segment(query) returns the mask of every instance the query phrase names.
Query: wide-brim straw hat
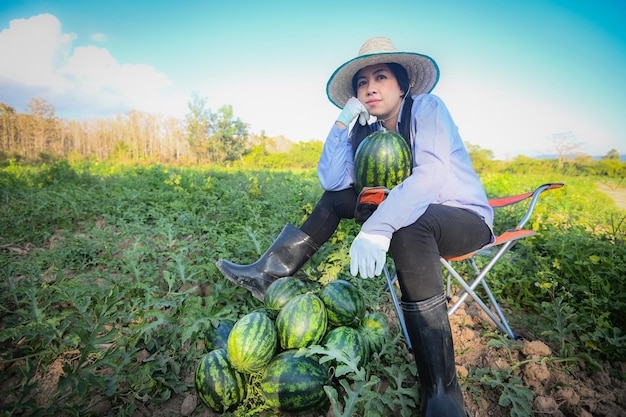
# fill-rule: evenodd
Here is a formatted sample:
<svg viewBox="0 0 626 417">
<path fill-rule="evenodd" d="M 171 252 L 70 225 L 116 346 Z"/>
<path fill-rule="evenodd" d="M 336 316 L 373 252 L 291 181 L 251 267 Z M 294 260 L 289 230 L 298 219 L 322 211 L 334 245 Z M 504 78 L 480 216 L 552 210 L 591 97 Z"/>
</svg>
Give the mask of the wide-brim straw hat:
<svg viewBox="0 0 626 417">
<path fill-rule="evenodd" d="M 439 79 L 439 70 L 435 61 L 427 55 L 411 52 L 399 52 L 390 39 L 383 37 L 375 37 L 366 41 L 359 50 L 358 56 L 341 65 L 331 76 L 327 84 L 326 90 L 329 100 L 339 108 L 343 108 L 349 98 L 353 96 L 352 79 L 358 71 L 368 66 L 383 63 L 396 63 L 401 65 L 407 70 L 409 79 L 409 94 L 414 95 L 429 93 L 433 89 Z"/>
</svg>

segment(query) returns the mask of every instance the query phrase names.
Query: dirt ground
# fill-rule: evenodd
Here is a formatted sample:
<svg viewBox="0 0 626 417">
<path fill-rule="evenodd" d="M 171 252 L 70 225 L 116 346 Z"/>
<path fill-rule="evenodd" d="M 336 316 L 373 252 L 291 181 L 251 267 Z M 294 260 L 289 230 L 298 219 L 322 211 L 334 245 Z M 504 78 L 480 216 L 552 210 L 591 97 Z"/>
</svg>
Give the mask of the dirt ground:
<svg viewBox="0 0 626 417">
<path fill-rule="evenodd" d="M 583 363 L 562 365 L 549 361 L 553 354 L 551 348 L 545 343 L 532 337 L 532 331 L 521 328 L 513 329 L 522 336 L 522 340 L 513 342 L 513 349 L 487 347 L 487 340 L 475 329 L 484 329 L 484 325 L 492 325 L 489 318 L 480 310 L 476 304 L 470 301 L 466 306 L 465 311 L 461 310 L 451 317 L 457 357 L 457 371 L 462 377 L 470 369 L 483 368 L 506 369 L 512 366 L 519 367 L 514 374 L 520 376 L 524 385 L 533 391 L 532 411 L 534 416 L 577 417 L 626 417 L 626 381 L 614 377 L 615 372 L 609 373 L 610 368 L 621 372 L 622 378 L 626 371 L 626 363 L 602 364 L 603 370 L 586 369 Z M 509 409 L 498 405 L 498 398 L 494 395 L 489 395 L 490 390 L 484 390 L 485 396 L 478 398 L 472 398 L 466 395 L 466 403 L 471 417 L 509 417 Z"/>
<path fill-rule="evenodd" d="M 598 189 L 606 194 L 612 198 L 615 202 L 618 207 L 623 210 L 626 210 L 626 188 L 622 187 L 613 187 L 605 183 L 598 183 Z"/>
</svg>

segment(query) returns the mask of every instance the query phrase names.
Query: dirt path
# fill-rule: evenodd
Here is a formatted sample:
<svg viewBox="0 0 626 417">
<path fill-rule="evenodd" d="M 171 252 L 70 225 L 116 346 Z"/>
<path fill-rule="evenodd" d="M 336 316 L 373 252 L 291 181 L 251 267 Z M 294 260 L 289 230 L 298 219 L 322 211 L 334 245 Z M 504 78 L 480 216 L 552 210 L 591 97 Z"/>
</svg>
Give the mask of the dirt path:
<svg viewBox="0 0 626 417">
<path fill-rule="evenodd" d="M 626 210 L 626 188 L 622 187 L 616 188 L 606 183 L 602 182 L 597 182 L 597 188 L 604 193 L 611 197 L 615 202 L 618 207 L 623 210 Z"/>
</svg>

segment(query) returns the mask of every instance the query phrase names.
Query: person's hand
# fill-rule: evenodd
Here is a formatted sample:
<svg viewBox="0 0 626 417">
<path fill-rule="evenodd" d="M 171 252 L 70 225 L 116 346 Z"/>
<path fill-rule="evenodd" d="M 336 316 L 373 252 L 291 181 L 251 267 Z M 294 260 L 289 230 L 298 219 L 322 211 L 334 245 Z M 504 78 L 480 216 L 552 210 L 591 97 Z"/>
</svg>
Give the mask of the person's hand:
<svg viewBox="0 0 626 417">
<path fill-rule="evenodd" d="M 362 103 L 355 97 L 351 97 L 346 103 L 344 107 L 336 121 L 348 127 L 353 120 L 358 117 L 359 119 L 359 123 L 364 127 L 369 119 L 369 115 L 366 109 Z"/>
<path fill-rule="evenodd" d="M 362 278 L 369 278 L 380 275 L 386 260 L 386 254 L 389 248 L 390 243 L 390 239 L 382 235 L 370 234 L 361 231 L 354 240 L 350 248 L 350 273 L 354 276 L 360 274 Z"/>
</svg>

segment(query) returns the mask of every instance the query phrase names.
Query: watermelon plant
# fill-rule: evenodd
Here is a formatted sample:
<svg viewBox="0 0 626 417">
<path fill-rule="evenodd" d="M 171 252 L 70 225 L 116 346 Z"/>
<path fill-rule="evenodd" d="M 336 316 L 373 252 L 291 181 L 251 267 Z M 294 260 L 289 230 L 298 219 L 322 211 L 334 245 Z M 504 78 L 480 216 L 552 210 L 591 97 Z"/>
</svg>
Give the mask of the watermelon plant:
<svg viewBox="0 0 626 417">
<path fill-rule="evenodd" d="M 326 284 L 321 290 L 319 295 L 326 307 L 327 311 L 329 324 L 334 327 L 341 326 L 348 326 L 357 327 L 362 321 L 364 315 L 365 309 L 364 301 L 361 293 L 354 285 L 347 281 L 342 279 L 337 279 Z"/>
<path fill-rule="evenodd" d="M 228 338 L 227 345 L 228 356 L 235 369 L 246 374 L 257 372 L 261 370 L 267 365 L 274 355 L 277 347 L 277 335 L 274 323 L 271 319 L 265 312 L 255 311 L 244 316 L 236 322 L 232 329 Z"/>
<path fill-rule="evenodd" d="M 260 391 L 267 405 L 274 409 L 287 412 L 297 412 L 308 411 L 322 406 L 327 403 L 327 398 L 323 387 L 331 383 L 328 373 L 328 368 L 320 363 L 312 357 L 298 355 L 296 349 L 284 351 L 275 356 L 263 372 L 260 384 Z"/>
<path fill-rule="evenodd" d="M 237 371 L 231 364 L 226 349 L 216 349 L 205 355 L 198 365 L 195 374 L 194 383 L 196 391 L 198 397 L 205 405 L 218 412 L 223 412 L 240 403 L 245 396 L 246 390 L 246 383 L 244 375 Z"/>
<path fill-rule="evenodd" d="M 383 186 L 390 190 L 401 182 L 411 174 L 412 164 L 412 155 L 411 150 L 406 140 L 399 133 L 387 130 L 381 130 L 368 135 L 360 144 L 355 152 L 354 163 L 355 185 L 357 193 L 365 187 L 376 187 Z"/>
<path fill-rule="evenodd" d="M 326 307 L 323 302 L 317 295 L 310 293 L 306 293 L 297 296 L 287 303 L 279 313 L 276 319 L 276 325 L 280 346 L 284 349 L 303 348 L 319 342 L 324 336 L 326 332 L 328 324 Z"/>
</svg>

